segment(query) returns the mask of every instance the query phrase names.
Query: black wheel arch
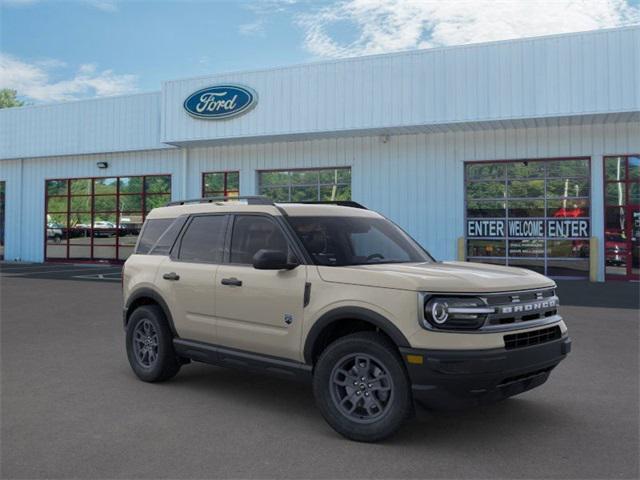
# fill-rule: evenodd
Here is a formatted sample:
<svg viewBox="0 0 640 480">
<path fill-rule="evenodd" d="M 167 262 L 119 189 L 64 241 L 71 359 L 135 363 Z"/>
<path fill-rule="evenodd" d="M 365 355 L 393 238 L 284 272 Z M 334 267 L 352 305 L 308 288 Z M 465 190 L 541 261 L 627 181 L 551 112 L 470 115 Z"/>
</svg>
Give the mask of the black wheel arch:
<svg viewBox="0 0 640 480">
<path fill-rule="evenodd" d="M 163 312 L 168 323 L 169 328 L 174 338 L 179 338 L 176 330 L 171 312 L 166 302 L 159 293 L 150 288 L 143 287 L 134 291 L 129 297 L 124 308 L 124 327 L 126 328 L 130 317 L 133 311 L 140 306 L 144 305 L 155 304 L 159 306 Z"/>
<path fill-rule="evenodd" d="M 322 338 L 324 332 L 333 327 L 337 322 L 350 320 L 354 320 L 366 323 L 385 334 L 394 342 L 397 347 L 410 347 L 409 342 L 402 332 L 392 322 L 382 315 L 374 311 L 361 307 L 338 307 L 322 315 L 314 324 L 306 338 L 303 352 L 305 363 L 312 365 L 316 354 L 316 347 L 318 343 Z"/>
</svg>

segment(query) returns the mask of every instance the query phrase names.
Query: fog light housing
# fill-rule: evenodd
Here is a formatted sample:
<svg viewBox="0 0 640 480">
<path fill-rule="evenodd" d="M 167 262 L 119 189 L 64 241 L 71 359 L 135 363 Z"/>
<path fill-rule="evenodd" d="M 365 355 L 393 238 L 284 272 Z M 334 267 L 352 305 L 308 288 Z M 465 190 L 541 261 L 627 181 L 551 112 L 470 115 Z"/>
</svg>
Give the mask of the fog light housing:
<svg viewBox="0 0 640 480">
<path fill-rule="evenodd" d="M 425 300 L 424 313 L 425 324 L 422 325 L 427 328 L 450 329 L 476 329 L 481 327 L 484 323 L 488 315 L 495 312 L 495 308 L 488 306 L 481 298 L 475 297 L 432 297 Z"/>
</svg>

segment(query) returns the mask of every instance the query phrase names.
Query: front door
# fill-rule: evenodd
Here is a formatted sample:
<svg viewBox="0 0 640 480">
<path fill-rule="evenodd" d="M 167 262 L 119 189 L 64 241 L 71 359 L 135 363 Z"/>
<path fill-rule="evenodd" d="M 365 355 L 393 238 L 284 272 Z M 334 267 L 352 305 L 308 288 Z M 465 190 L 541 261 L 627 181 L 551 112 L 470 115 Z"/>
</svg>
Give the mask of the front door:
<svg viewBox="0 0 640 480">
<path fill-rule="evenodd" d="M 640 156 L 617 156 L 615 157 L 606 157 L 604 162 L 605 186 L 605 266 L 607 279 L 636 280 L 640 279 Z"/>
<path fill-rule="evenodd" d="M 223 346 L 279 357 L 300 360 L 300 346 L 303 321 L 304 295 L 306 276 L 306 267 L 301 265 L 291 270 L 257 270 L 252 265 L 253 256 L 259 249 L 269 249 L 293 252 L 289 242 L 281 227 L 272 217 L 256 215 L 236 215 L 233 223 L 229 259 L 229 263 L 222 264 L 218 269 L 216 277 L 216 319 L 218 343 Z"/>
</svg>

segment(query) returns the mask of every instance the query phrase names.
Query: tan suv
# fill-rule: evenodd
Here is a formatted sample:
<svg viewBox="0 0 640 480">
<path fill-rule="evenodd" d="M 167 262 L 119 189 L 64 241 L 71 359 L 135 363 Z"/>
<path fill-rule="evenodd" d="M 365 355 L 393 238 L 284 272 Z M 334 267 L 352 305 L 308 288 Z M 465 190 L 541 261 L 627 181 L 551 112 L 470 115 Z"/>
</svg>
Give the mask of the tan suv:
<svg viewBox="0 0 640 480">
<path fill-rule="evenodd" d="M 242 367 L 312 380 L 317 405 L 327 422 L 342 435 L 358 441 L 375 441 L 391 435 L 413 412 L 413 399 L 428 406 L 447 408 L 498 400 L 540 386 L 571 348 L 565 324 L 559 314 L 554 282 L 532 271 L 485 264 L 435 261 L 416 241 L 384 217 L 353 202 L 327 204 L 273 203 L 264 197 L 246 197 L 232 201 L 209 199 L 179 202 L 150 211 L 134 254 L 126 261 L 123 276 L 126 346 L 130 365 L 140 379 L 151 382 L 172 378 L 184 364 L 192 360 L 230 367 Z"/>
</svg>

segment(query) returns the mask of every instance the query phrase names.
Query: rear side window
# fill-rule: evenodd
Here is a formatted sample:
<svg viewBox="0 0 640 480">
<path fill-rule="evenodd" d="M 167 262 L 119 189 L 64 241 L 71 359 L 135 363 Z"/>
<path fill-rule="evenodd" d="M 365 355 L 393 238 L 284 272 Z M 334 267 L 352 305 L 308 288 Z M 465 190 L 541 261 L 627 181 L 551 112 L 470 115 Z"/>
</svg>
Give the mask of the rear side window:
<svg viewBox="0 0 640 480">
<path fill-rule="evenodd" d="M 161 236 L 173 222 L 175 219 L 171 218 L 163 219 L 153 219 L 147 220 L 141 233 L 135 253 L 138 254 L 147 254 Z"/>
<path fill-rule="evenodd" d="M 178 236 L 188 217 L 186 215 L 177 218 L 166 230 L 160 237 L 152 248 L 150 252 L 151 255 L 169 255 L 170 252 Z"/>
<path fill-rule="evenodd" d="M 221 263 L 222 261 L 227 220 L 227 216 L 223 215 L 209 215 L 205 216 L 194 216 L 188 226 L 182 238 L 178 257 L 181 261 L 192 262 Z"/>
<path fill-rule="evenodd" d="M 240 215 L 235 218 L 232 235 L 230 258 L 230 263 L 237 264 L 252 264 L 254 255 L 261 249 L 268 249 L 288 252 L 288 243 L 281 229 L 274 222 L 267 218 L 259 216 L 245 215 Z"/>
</svg>

